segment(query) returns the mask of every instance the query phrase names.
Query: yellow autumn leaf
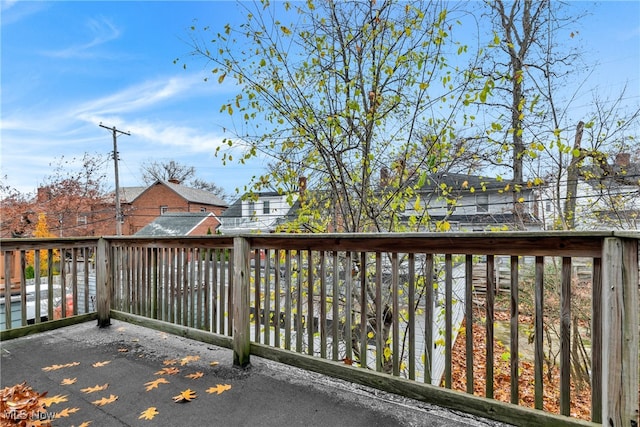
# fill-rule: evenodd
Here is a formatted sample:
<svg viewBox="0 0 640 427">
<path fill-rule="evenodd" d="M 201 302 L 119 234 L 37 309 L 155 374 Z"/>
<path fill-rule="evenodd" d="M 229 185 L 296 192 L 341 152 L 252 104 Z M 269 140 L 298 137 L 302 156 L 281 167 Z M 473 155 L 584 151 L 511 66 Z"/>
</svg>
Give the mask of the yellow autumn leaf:
<svg viewBox="0 0 640 427">
<path fill-rule="evenodd" d="M 167 367 L 155 372 L 155 375 L 174 375 L 180 372 L 181 371 L 177 368 L 173 367 Z"/>
<path fill-rule="evenodd" d="M 217 361 L 213 361 L 208 364 L 211 366 L 215 366 L 219 365 L 219 362 Z"/>
<path fill-rule="evenodd" d="M 106 390 L 108 387 L 108 383 L 105 383 L 105 384 L 101 386 L 99 385 L 93 386 L 95 387 L 90 387 L 81 389 L 80 391 L 86 393 L 94 393 L 94 392 Z"/>
<path fill-rule="evenodd" d="M 67 399 L 68 395 L 54 395 L 56 396 L 48 397 L 41 397 L 39 400 L 40 403 L 48 407 L 54 404 L 65 402 L 69 399 Z"/>
<path fill-rule="evenodd" d="M 159 387 L 157 386 L 160 384 L 169 384 L 169 381 L 167 380 L 163 377 L 157 379 L 156 380 L 145 383 L 146 388 L 146 392 Z"/>
<path fill-rule="evenodd" d="M 138 419 L 150 420 L 154 418 L 155 416 L 159 414 L 156 407 L 150 407 L 145 410 L 146 411 L 141 412 L 141 414 Z"/>
<path fill-rule="evenodd" d="M 218 384 L 214 387 L 211 387 L 206 390 L 207 393 L 211 394 L 215 393 L 219 394 L 223 393 L 223 392 L 231 389 L 231 385 L 227 384 Z"/>
<path fill-rule="evenodd" d="M 103 406 L 107 404 L 115 402 L 118 398 L 119 397 L 112 394 L 107 398 L 108 397 L 102 397 L 104 398 L 91 402 L 95 405 L 99 406 Z"/>
<path fill-rule="evenodd" d="M 187 378 L 194 379 L 198 379 L 202 377 L 204 375 L 203 372 L 198 371 L 198 372 L 193 373 L 185 376 Z"/>
<path fill-rule="evenodd" d="M 167 366 L 174 365 L 178 362 L 176 359 L 168 359 L 163 361 L 163 365 Z"/>
<path fill-rule="evenodd" d="M 42 370 L 46 372 L 51 371 L 62 369 L 64 368 L 76 366 L 80 364 L 79 362 L 73 362 L 71 363 L 64 364 L 58 365 L 53 365 L 42 368 Z"/>
<path fill-rule="evenodd" d="M 77 408 L 66 408 L 62 410 L 55 413 L 55 417 L 56 419 L 64 417 L 68 417 L 72 414 L 77 412 L 81 409 L 76 407 Z"/>
<path fill-rule="evenodd" d="M 174 402 L 188 402 L 192 400 L 197 398 L 197 396 L 196 392 L 190 389 L 188 389 L 183 391 L 178 395 L 173 397 Z"/>
<path fill-rule="evenodd" d="M 71 385 L 76 383 L 77 381 L 77 377 L 75 378 L 66 378 L 62 380 L 61 385 Z"/>
<path fill-rule="evenodd" d="M 112 361 L 105 361 L 101 362 L 97 362 L 91 365 L 94 367 L 102 367 L 110 363 Z"/>
<path fill-rule="evenodd" d="M 180 360 L 180 365 L 183 366 L 190 362 L 199 360 L 200 358 L 200 356 L 186 356 Z"/>
<path fill-rule="evenodd" d="M 91 425 L 92 421 L 86 421 L 82 423 L 77 427 L 89 427 Z"/>
</svg>

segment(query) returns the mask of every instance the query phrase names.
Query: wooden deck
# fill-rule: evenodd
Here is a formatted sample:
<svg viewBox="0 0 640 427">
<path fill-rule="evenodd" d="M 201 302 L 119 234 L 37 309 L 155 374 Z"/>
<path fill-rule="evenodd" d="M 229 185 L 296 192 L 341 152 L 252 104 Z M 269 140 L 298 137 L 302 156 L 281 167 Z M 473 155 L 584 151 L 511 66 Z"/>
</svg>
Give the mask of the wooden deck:
<svg viewBox="0 0 640 427">
<path fill-rule="evenodd" d="M 95 262 L 96 291 L 95 308 L 99 324 L 106 325 L 115 318 L 233 349 L 234 364 L 246 367 L 252 354 L 459 410 L 520 425 L 585 423 L 572 416 L 572 389 L 579 380 L 590 389 L 591 405 L 590 420 L 596 423 L 623 425 L 638 420 L 638 233 L 513 232 L 503 233 L 276 235 L 217 236 L 194 238 L 13 239 L 1 241 L 6 270 L 16 257 L 24 261 L 28 251 L 66 254 L 66 267 L 57 273 L 51 263 L 46 271 L 35 270 L 35 285 L 48 290 L 49 314 L 53 315 L 56 293 L 43 278 L 61 275 L 72 305 L 60 307 L 62 321 L 74 321 L 72 315 L 82 315 L 82 299 L 92 294 L 78 290 L 89 287 L 89 280 L 78 270 L 80 255 Z M 452 350 L 458 327 L 457 312 L 466 318 L 465 358 L 467 393 L 452 392 Z M 535 372 L 533 409 L 523 406 L 518 378 L 524 354 L 531 354 Z M 543 411 L 546 398 L 543 378 L 555 354 L 560 415 Z M 496 354 L 495 312 L 506 307 L 510 311 L 508 352 Z M 507 356 L 510 372 L 494 372 L 492 362 L 482 365 L 486 387 L 481 396 L 474 395 L 474 367 L 483 361 Z M 587 379 L 578 376 L 571 356 L 578 344 L 587 342 Z M 2 339 L 51 327 L 47 318 L 25 327 L 2 330 Z M 494 386 L 496 374 L 510 378 L 509 403 L 496 400 Z M 19 324 L 26 325 L 26 278 L 22 269 Z M 530 350 L 523 347 L 521 316 L 531 319 Z M 481 349 L 473 345 L 470 328 L 483 328 L 487 339 Z M 15 312 L 4 311 L 5 325 L 14 325 Z M 548 332 L 552 328 L 558 336 L 552 340 Z M 16 277 L 15 272 L 7 270 L 5 277 Z"/>
</svg>

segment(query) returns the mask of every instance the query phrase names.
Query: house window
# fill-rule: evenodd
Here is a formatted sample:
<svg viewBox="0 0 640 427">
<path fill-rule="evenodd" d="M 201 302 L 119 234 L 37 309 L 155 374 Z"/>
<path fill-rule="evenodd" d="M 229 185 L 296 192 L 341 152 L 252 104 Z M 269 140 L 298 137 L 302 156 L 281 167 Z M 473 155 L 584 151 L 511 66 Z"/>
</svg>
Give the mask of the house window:
<svg viewBox="0 0 640 427">
<path fill-rule="evenodd" d="M 547 212 L 551 212 L 552 210 L 552 205 L 551 201 L 546 201 L 545 206 L 546 213 Z"/>
<path fill-rule="evenodd" d="M 80 225 L 86 225 L 88 221 L 87 220 L 87 215 L 78 215 L 77 218 L 77 224 Z"/>
<path fill-rule="evenodd" d="M 263 214 L 269 214 L 270 212 L 270 202 L 268 201 L 263 201 Z"/>
<path fill-rule="evenodd" d="M 201 207 L 200 210 L 200 212 L 205 212 L 208 210 L 204 207 Z"/>
<path fill-rule="evenodd" d="M 476 202 L 477 212 L 488 212 L 489 208 L 488 194 L 477 194 L 476 197 Z"/>
<path fill-rule="evenodd" d="M 254 216 L 256 212 L 255 207 L 255 202 L 251 201 L 250 201 L 248 205 L 249 216 Z"/>
<path fill-rule="evenodd" d="M 162 206 L 160 206 L 160 215 L 164 215 L 167 211 L 168 213 L 168 206 L 164 205 Z"/>
</svg>

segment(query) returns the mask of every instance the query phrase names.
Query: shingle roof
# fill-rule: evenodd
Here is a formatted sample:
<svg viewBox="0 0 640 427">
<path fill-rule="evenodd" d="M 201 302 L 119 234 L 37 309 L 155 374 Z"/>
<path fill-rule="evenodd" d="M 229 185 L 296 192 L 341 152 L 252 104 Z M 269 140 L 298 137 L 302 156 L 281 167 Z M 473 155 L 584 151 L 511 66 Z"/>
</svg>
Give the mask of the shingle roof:
<svg viewBox="0 0 640 427">
<path fill-rule="evenodd" d="M 168 212 L 158 217 L 134 234 L 137 236 L 185 236 L 209 216 L 213 217 L 213 213 L 203 212 Z"/>
<path fill-rule="evenodd" d="M 209 191 L 187 187 L 182 185 L 164 181 L 158 181 L 165 185 L 177 193 L 182 197 L 188 201 L 191 202 L 206 204 L 224 207 L 229 206 L 226 202 Z"/>
</svg>

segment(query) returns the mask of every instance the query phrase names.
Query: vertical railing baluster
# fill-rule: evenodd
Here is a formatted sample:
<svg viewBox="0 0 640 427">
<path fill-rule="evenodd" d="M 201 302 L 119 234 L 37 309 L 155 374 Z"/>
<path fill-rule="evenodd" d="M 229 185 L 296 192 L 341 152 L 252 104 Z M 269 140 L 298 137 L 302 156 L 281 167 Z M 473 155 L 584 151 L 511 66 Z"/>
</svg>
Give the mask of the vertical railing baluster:
<svg viewBox="0 0 640 427">
<path fill-rule="evenodd" d="M 519 400 L 519 323 L 519 278 L 518 274 L 519 266 L 519 260 L 518 256 L 510 256 L 510 308 L 511 312 L 510 325 L 510 377 L 511 403 L 518 404 Z"/>
<path fill-rule="evenodd" d="M 376 328 L 374 332 L 375 334 L 376 350 L 376 371 L 381 372 L 383 368 L 383 360 L 384 356 L 383 343 L 383 332 L 384 328 L 383 319 L 383 312 L 387 315 L 385 308 L 382 303 L 382 254 L 378 250 L 375 255 L 376 256 L 375 273 L 375 302 Z"/>
<path fill-rule="evenodd" d="M 452 378 L 452 357 L 453 327 L 452 323 L 453 297 L 452 293 L 453 289 L 452 254 L 445 254 L 445 355 L 444 384 L 445 388 L 451 388 Z"/>
<path fill-rule="evenodd" d="M 408 278 L 408 321 L 409 351 L 408 350 L 409 358 L 409 362 L 408 366 L 409 370 L 408 375 L 409 379 L 415 380 L 416 364 L 416 348 L 415 344 L 416 340 L 415 321 L 415 255 L 414 253 L 409 253 L 408 258 L 409 277 Z"/>
<path fill-rule="evenodd" d="M 285 250 L 285 285 L 286 289 L 285 294 L 285 317 L 284 321 L 285 337 L 285 350 L 291 350 L 291 333 L 292 323 L 291 319 L 292 313 L 292 283 L 291 254 L 289 250 Z"/>
<path fill-rule="evenodd" d="M 332 266 L 333 275 L 332 290 L 332 316 L 333 320 L 332 327 L 332 360 L 337 361 L 339 357 L 339 346 L 340 328 L 341 320 L 340 316 L 339 279 L 340 281 L 339 272 L 339 255 L 338 251 L 333 251 L 332 254 L 333 261 Z"/>
<path fill-rule="evenodd" d="M 307 321 L 307 330 L 308 354 L 313 356 L 314 352 L 314 334 L 315 326 L 314 322 L 315 314 L 313 301 L 314 295 L 314 265 L 312 261 L 313 254 L 311 250 L 306 250 L 306 267 L 305 269 L 307 273 L 306 279 L 307 283 L 307 307 L 306 311 L 307 313 L 306 317 Z"/>
<path fill-rule="evenodd" d="M 367 295 L 367 252 L 362 251 L 360 255 L 360 295 L 359 299 L 360 315 L 360 366 L 366 368 L 368 367 L 367 360 L 368 336 L 368 323 L 367 304 L 368 300 Z"/>
<path fill-rule="evenodd" d="M 266 310 L 261 313 L 261 270 L 260 249 L 253 249 L 254 271 L 254 314 L 253 318 L 254 326 L 254 342 L 260 343 L 261 315 L 262 314 L 266 317 Z"/>
<path fill-rule="evenodd" d="M 470 394 L 474 394 L 474 364 L 473 321 L 473 255 L 467 254 L 465 257 L 465 349 L 466 371 L 466 392 Z"/>
<path fill-rule="evenodd" d="M 320 281 L 319 285 L 320 301 L 319 300 L 320 308 L 318 327 L 320 336 L 320 357 L 325 360 L 327 356 L 327 317 L 326 272 L 326 266 L 325 251 L 320 251 L 319 255 L 320 271 Z"/>
<path fill-rule="evenodd" d="M 347 251 L 345 255 L 345 264 L 344 268 L 345 278 L 345 324 L 344 328 L 345 334 L 345 358 L 347 362 L 353 361 L 353 354 L 352 344 L 353 337 L 352 330 L 353 320 L 352 322 L 353 310 L 352 294 L 353 292 L 353 252 Z"/>
<path fill-rule="evenodd" d="M 543 392 L 544 388 L 543 377 L 543 370 L 544 354 L 543 345 L 544 323 L 544 257 L 540 256 L 536 256 L 535 261 L 535 317 L 534 340 L 535 344 L 534 363 L 535 393 L 534 391 L 535 409 L 543 410 Z"/>
<path fill-rule="evenodd" d="M 294 317 L 295 321 L 296 347 L 296 353 L 302 353 L 303 335 L 303 310 L 302 299 L 303 295 L 302 288 L 302 263 L 301 252 L 299 249 L 296 253 L 296 314 Z"/>
<path fill-rule="evenodd" d="M 434 255 L 430 253 L 426 254 L 425 267 L 425 321 L 424 335 L 425 345 L 425 367 L 424 382 L 430 384 L 433 382 L 433 336 L 434 314 L 435 305 L 434 302 Z"/>
<path fill-rule="evenodd" d="M 280 332 L 282 315 L 281 298 L 281 270 L 280 257 L 281 251 L 277 249 L 273 250 L 274 256 L 274 310 L 275 314 L 274 325 L 274 347 L 279 348 L 281 347 L 280 338 Z"/>
<path fill-rule="evenodd" d="M 486 380 L 486 385 L 485 396 L 492 399 L 494 395 L 494 372 L 493 368 L 494 356 L 494 304 L 495 280 L 494 255 L 486 255 L 486 326 L 486 360 L 485 364 Z"/>
<path fill-rule="evenodd" d="M 398 253 L 394 251 L 392 254 L 391 265 L 391 287 L 393 324 L 392 325 L 392 373 L 395 377 L 400 375 L 400 339 L 399 326 L 400 320 L 399 297 L 399 266 Z"/>
<path fill-rule="evenodd" d="M 603 342 L 602 319 L 602 259 L 594 257 L 592 271 L 591 332 L 592 345 L 591 356 L 591 420 L 596 423 L 602 423 L 602 346 Z"/>
<path fill-rule="evenodd" d="M 560 414 L 570 416 L 570 383 L 571 361 L 571 263 L 571 257 L 562 257 L 562 264 L 561 297 L 560 303 L 561 307 L 560 336 Z"/>
<path fill-rule="evenodd" d="M 264 250 L 265 256 L 264 281 L 265 285 L 264 298 L 265 326 L 264 339 L 264 343 L 271 346 L 271 328 L 275 319 L 275 315 L 272 318 L 271 311 L 271 259 L 270 261 L 271 255 L 270 250 L 266 249 Z"/>
</svg>

